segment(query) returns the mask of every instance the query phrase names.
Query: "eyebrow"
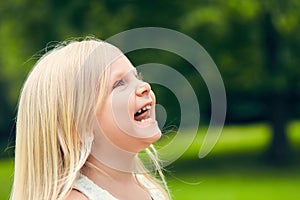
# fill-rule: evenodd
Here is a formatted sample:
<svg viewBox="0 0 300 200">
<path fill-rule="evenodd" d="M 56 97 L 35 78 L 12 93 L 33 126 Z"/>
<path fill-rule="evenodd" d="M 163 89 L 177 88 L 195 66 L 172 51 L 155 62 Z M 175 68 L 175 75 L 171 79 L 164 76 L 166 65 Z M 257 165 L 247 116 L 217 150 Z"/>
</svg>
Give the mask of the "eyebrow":
<svg viewBox="0 0 300 200">
<path fill-rule="evenodd" d="M 114 73 L 112 76 L 112 80 L 111 78 L 110 83 L 109 85 L 113 85 L 115 81 L 116 81 L 122 78 L 128 74 L 129 73 L 134 73 L 135 75 L 138 74 L 137 70 L 135 67 L 129 71 L 125 73 L 121 72 Z"/>
<path fill-rule="evenodd" d="M 114 79 L 118 79 L 123 77 L 127 75 L 126 74 L 134 72 L 136 75 L 138 73 L 136 68 L 133 68 L 133 69 L 125 73 L 121 72 L 114 73 L 113 76 Z"/>
<path fill-rule="evenodd" d="M 134 67 L 132 70 L 136 73 L 134 74 L 138 74 L 138 72 L 136 68 Z"/>
</svg>

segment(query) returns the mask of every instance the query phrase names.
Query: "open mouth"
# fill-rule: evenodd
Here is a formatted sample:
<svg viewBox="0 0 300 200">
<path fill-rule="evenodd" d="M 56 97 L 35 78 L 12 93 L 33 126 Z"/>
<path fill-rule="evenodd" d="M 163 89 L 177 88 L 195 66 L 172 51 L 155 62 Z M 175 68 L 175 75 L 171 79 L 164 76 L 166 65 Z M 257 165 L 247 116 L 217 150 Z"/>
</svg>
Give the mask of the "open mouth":
<svg viewBox="0 0 300 200">
<path fill-rule="evenodd" d="M 134 120 L 140 122 L 145 122 L 151 120 L 151 115 L 150 111 L 152 107 L 151 105 L 147 105 L 143 107 L 134 114 Z"/>
</svg>

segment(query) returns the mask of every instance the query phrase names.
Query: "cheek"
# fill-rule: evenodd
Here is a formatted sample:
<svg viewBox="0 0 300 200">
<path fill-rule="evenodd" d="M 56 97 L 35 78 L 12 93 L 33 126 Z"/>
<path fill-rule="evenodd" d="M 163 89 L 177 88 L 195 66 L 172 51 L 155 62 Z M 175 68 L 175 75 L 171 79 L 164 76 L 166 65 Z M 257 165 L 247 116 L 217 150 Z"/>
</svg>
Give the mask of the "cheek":
<svg viewBox="0 0 300 200">
<path fill-rule="evenodd" d="M 113 103 L 110 105 L 112 109 L 111 109 L 116 120 L 121 121 L 121 122 L 125 120 L 127 124 L 129 118 L 130 119 L 133 117 L 129 114 L 133 112 L 134 108 L 134 101 L 133 97 L 132 92 L 123 92 L 118 94 L 112 95 L 111 102 Z"/>
<path fill-rule="evenodd" d="M 96 115 L 98 126 L 100 128 L 100 132 L 105 133 L 109 131 L 110 129 L 113 132 L 115 132 L 115 127 L 113 126 L 112 125 L 114 121 L 112 114 L 112 109 L 111 105 L 109 101 L 106 101 L 103 105 L 101 109 L 98 109 Z"/>
<path fill-rule="evenodd" d="M 119 126 L 120 122 L 116 122 L 116 119 L 113 113 L 112 105 L 110 100 L 112 99 L 110 97 L 103 105 L 102 109 L 101 110 L 97 110 L 97 114 L 98 126 L 99 126 L 101 131 L 97 134 L 102 134 L 106 137 L 107 137 L 109 142 L 120 149 L 127 151 L 136 153 L 144 149 L 148 146 L 144 141 L 132 136 L 119 128 Z M 126 117 L 122 117 L 122 121 L 128 126 L 132 125 L 131 121 L 127 118 Z M 123 106 L 124 102 L 120 101 L 118 105 L 119 106 Z M 115 115 L 122 115 L 125 113 L 115 113 Z M 124 112 L 123 108 L 119 111 Z M 126 106 L 128 107 L 127 101 L 126 99 Z M 132 98 L 129 102 L 134 101 Z M 101 144 L 101 142 L 98 143 Z"/>
<path fill-rule="evenodd" d="M 153 91 L 151 89 L 149 94 L 150 96 L 150 98 L 152 99 L 154 106 L 156 103 L 156 97 Z"/>
</svg>

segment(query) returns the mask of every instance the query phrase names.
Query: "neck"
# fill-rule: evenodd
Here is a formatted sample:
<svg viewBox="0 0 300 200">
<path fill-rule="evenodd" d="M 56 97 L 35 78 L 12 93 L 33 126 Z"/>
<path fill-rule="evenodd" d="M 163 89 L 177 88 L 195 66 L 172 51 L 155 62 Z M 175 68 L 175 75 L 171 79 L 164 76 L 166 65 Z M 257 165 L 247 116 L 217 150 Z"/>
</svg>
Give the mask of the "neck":
<svg viewBox="0 0 300 200">
<path fill-rule="evenodd" d="M 127 150 L 122 149 L 114 144 L 107 138 L 103 135 L 98 134 L 97 138 L 96 136 L 92 147 L 90 161 L 97 166 L 99 165 L 99 167 L 104 168 L 110 169 L 114 171 L 122 172 L 126 173 L 130 173 L 130 174 L 134 172 L 134 161 L 137 154 L 138 153 L 131 152 L 125 151 Z"/>
<path fill-rule="evenodd" d="M 104 164 L 95 158 L 94 156 L 90 155 L 85 164 L 85 166 L 82 170 L 82 172 L 90 177 L 96 177 L 94 176 L 104 179 L 102 180 L 108 179 L 111 181 L 122 182 L 126 182 L 135 181 L 133 174 L 133 171 L 123 171 Z M 133 163 L 133 159 L 127 163 L 125 164 L 128 165 L 132 163 Z"/>
<path fill-rule="evenodd" d="M 84 166 L 81 170 L 81 172 L 94 182 L 97 185 L 107 191 L 112 195 L 118 199 L 152 199 L 150 194 L 148 190 L 141 184 L 139 182 L 133 174 L 131 173 L 120 171 L 109 167 L 98 161 L 95 157 L 91 155 L 87 160 Z"/>
</svg>

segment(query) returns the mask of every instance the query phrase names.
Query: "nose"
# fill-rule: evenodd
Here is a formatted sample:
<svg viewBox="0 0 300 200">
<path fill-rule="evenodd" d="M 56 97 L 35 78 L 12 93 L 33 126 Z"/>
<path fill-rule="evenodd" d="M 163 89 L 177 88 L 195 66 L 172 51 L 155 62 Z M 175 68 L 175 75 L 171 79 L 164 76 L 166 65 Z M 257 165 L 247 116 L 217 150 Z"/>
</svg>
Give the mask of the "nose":
<svg viewBox="0 0 300 200">
<path fill-rule="evenodd" d="M 137 86 L 136 91 L 136 95 L 138 96 L 142 96 L 146 94 L 150 94 L 149 93 L 151 89 L 151 87 L 149 83 L 145 82 L 142 82 Z"/>
</svg>

